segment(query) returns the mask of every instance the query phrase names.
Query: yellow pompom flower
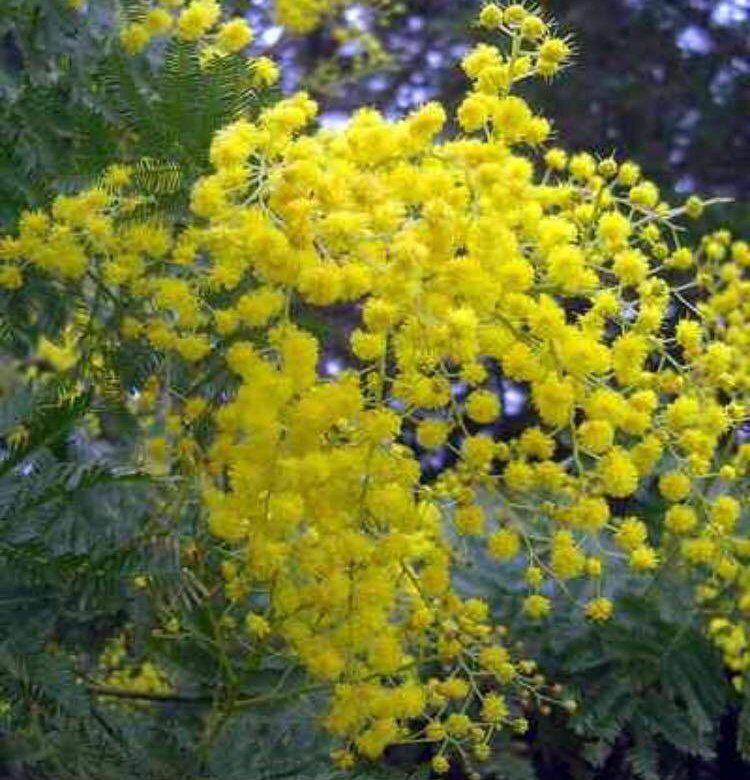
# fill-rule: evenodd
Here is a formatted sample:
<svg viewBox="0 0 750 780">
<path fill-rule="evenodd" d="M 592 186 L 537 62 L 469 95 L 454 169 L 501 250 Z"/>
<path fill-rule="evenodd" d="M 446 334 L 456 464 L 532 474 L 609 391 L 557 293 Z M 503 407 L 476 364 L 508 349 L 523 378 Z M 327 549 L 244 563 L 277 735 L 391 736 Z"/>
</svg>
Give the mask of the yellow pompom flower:
<svg viewBox="0 0 750 780">
<path fill-rule="evenodd" d="M 250 44 L 253 40 L 253 32 L 249 24 L 243 19 L 239 18 L 235 18 L 222 25 L 219 29 L 216 38 L 217 43 L 221 50 L 227 53 L 232 53 L 239 52 Z"/>
<path fill-rule="evenodd" d="M 517 532 L 510 529 L 501 529 L 489 538 L 487 544 L 488 551 L 492 557 L 502 560 L 509 560 L 515 557 L 520 552 L 521 540 Z"/>
<path fill-rule="evenodd" d="M 481 424 L 488 424 L 493 422 L 501 415 L 501 406 L 500 401 L 496 394 L 490 391 L 484 390 L 480 390 L 472 393 L 468 398 L 466 402 L 466 412 L 470 419 Z"/>
<path fill-rule="evenodd" d="M 614 610 L 613 603 L 608 598 L 602 597 L 591 600 L 586 606 L 585 611 L 586 616 L 593 622 L 600 623 L 606 622 L 611 619 Z"/>
<path fill-rule="evenodd" d="M 658 555 L 654 549 L 646 545 L 643 545 L 633 549 L 629 557 L 629 565 L 634 571 L 641 572 L 653 571 L 659 565 L 659 559 Z"/>
<path fill-rule="evenodd" d="M 502 25 L 504 20 L 503 9 L 495 3 L 488 3 L 481 9 L 479 17 L 479 23 L 484 27 L 490 29 L 499 29 Z"/>
<path fill-rule="evenodd" d="M 597 230 L 597 235 L 608 251 L 620 249 L 625 246 L 632 231 L 632 226 L 629 220 L 625 216 L 618 212 L 607 212 L 599 218 Z"/>
<path fill-rule="evenodd" d="M 135 55 L 140 53 L 147 47 L 151 40 L 152 34 L 148 26 L 144 23 L 132 23 L 122 28 L 120 35 L 120 41 L 124 49 L 127 53 Z"/>
<path fill-rule="evenodd" d="M 451 429 L 451 425 L 445 421 L 441 420 L 426 420 L 419 423 L 417 430 L 417 440 L 420 446 L 426 449 L 436 449 L 442 446 L 446 441 Z"/>
<path fill-rule="evenodd" d="M 603 491 L 608 495 L 618 498 L 622 498 L 632 495 L 637 489 L 639 482 L 639 473 L 629 454 L 623 448 L 615 448 L 602 458 L 599 464 L 598 471 L 601 481 Z"/>
<path fill-rule="evenodd" d="M 543 421 L 549 425 L 556 427 L 568 423 L 574 406 L 575 398 L 572 384 L 568 380 L 550 376 L 542 382 L 534 383 L 532 387 L 532 397 L 535 405 Z"/>
<path fill-rule="evenodd" d="M 0 286 L 10 290 L 15 290 L 20 288 L 23 284 L 23 276 L 21 271 L 17 266 L 11 265 L 0 265 Z"/>
<path fill-rule="evenodd" d="M 489 723 L 496 724 L 500 723 L 506 719 L 509 715 L 509 709 L 503 695 L 491 693 L 486 696 L 482 704 L 481 711 L 481 716 L 483 720 Z"/>
<path fill-rule="evenodd" d="M 665 524 L 668 530 L 679 535 L 688 533 L 696 527 L 698 523 L 698 519 L 694 510 L 689 506 L 677 504 L 669 508 L 665 515 Z"/>
<path fill-rule="evenodd" d="M 145 26 L 151 36 L 158 36 L 166 34 L 173 27 L 173 18 L 167 11 L 161 8 L 156 8 L 149 11 L 146 15 L 144 21 Z"/>
<path fill-rule="evenodd" d="M 277 83 L 280 77 L 280 72 L 276 63 L 268 57 L 260 57 L 252 61 L 252 74 L 255 85 L 261 87 L 270 87 Z"/>
<path fill-rule="evenodd" d="M 644 523 L 636 518 L 625 518 L 615 534 L 615 540 L 617 544 L 627 550 L 633 551 L 643 546 L 648 537 L 647 529 Z"/>
<path fill-rule="evenodd" d="M 741 507 L 739 502 L 735 498 L 725 495 L 717 498 L 711 506 L 710 513 L 710 519 L 723 533 L 730 533 L 734 531 L 741 514 Z"/>
<path fill-rule="evenodd" d="M 572 534 L 568 531 L 558 531 L 554 536 L 552 542 L 552 549 L 550 557 L 550 564 L 554 572 L 560 579 L 565 580 L 573 579 L 581 576 L 584 572 L 586 564 L 586 557 L 576 543 Z"/>
<path fill-rule="evenodd" d="M 457 529 L 460 533 L 467 535 L 480 535 L 483 533 L 485 520 L 484 510 L 478 506 L 471 506 L 467 507 L 462 507 L 456 510 L 454 521 Z"/>
<path fill-rule="evenodd" d="M 585 449 L 596 454 L 602 454 L 611 448 L 614 443 L 615 433 L 611 424 L 605 420 L 589 420 L 582 423 L 579 427 L 577 433 L 581 446 Z"/>
<path fill-rule="evenodd" d="M 259 639 L 263 639 L 270 635 L 271 631 L 271 628 L 266 618 L 255 613 L 248 613 L 245 623 L 247 631 L 250 635 Z"/>
<path fill-rule="evenodd" d="M 523 610 L 526 615 L 535 620 L 539 620 L 545 618 L 550 614 L 552 607 L 551 601 L 547 597 L 537 594 L 532 594 L 525 598 L 523 604 Z"/>
<path fill-rule="evenodd" d="M 178 34 L 181 39 L 188 41 L 196 41 L 206 34 L 218 21 L 221 11 L 219 4 L 214 0 L 192 0 L 189 4 L 181 13 L 178 19 Z"/>
<path fill-rule="evenodd" d="M 660 476 L 658 485 L 661 495 L 671 502 L 679 502 L 686 498 L 689 494 L 691 489 L 691 480 L 687 475 L 681 472 L 673 471 L 664 474 Z"/>
</svg>

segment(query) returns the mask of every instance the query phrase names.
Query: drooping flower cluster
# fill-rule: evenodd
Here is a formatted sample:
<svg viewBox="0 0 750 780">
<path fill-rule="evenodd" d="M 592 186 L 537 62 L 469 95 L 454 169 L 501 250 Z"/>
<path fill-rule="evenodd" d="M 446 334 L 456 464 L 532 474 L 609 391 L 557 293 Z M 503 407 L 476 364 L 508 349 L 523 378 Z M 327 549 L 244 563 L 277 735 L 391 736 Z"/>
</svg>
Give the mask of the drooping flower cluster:
<svg viewBox="0 0 750 780">
<path fill-rule="evenodd" d="M 208 56 L 219 56 L 242 51 L 252 43 L 254 34 L 244 17 L 236 16 L 222 23 L 222 8 L 219 0 L 150 0 L 147 8 L 129 12 L 129 16 L 121 31 L 121 41 L 128 52 L 136 54 L 144 50 L 153 40 L 173 35 L 184 41 L 201 41 Z M 324 20 L 352 4 L 351 0 L 276 0 L 274 9 L 276 20 L 293 34 L 302 35 L 309 33 L 322 24 Z M 68 5 L 75 10 L 82 10 L 85 6 L 85 0 L 68 0 Z"/>
<path fill-rule="evenodd" d="M 416 739 L 436 743 L 435 770 L 447 770 L 449 753 L 484 758 L 497 728 L 526 726 L 514 698 L 547 697 L 532 662 L 516 658 L 493 626 L 486 603 L 459 595 L 451 581 L 461 537 L 474 537 L 510 576 L 523 564 L 524 614 L 543 621 L 571 580 L 585 582 L 582 614 L 595 623 L 610 620 L 614 606 L 607 573 L 626 565 L 635 577 L 648 577 L 668 559 L 697 580 L 700 603 L 719 615 L 711 628 L 738 672 L 748 664 L 743 615 L 750 599 L 749 546 L 739 526 L 750 473 L 750 446 L 739 441 L 750 393 L 750 249 L 724 232 L 707 237 L 697 248 L 681 244 L 676 219 L 700 214 L 700 200 L 672 209 L 633 163 L 543 147 L 552 127 L 511 90 L 521 78 L 554 76 L 570 56 L 570 45 L 524 7 L 489 4 L 479 20 L 508 46 L 479 45 L 462 62 L 473 87 L 458 110 L 459 136 L 440 141 L 447 115 L 439 104 L 428 104 L 398 123 L 364 108 L 342 129 L 306 133 L 317 106 L 303 93 L 268 107 L 255 122 L 240 119 L 217 134 L 210 149 L 214 172 L 194 184 L 188 227 L 124 219 L 140 201 L 126 168 L 111 170 L 98 188 L 57 199 L 51 214 L 25 214 L 17 236 L 0 244 L 0 286 L 21 288 L 25 274 L 41 272 L 74 281 L 97 302 L 102 289 L 118 304 L 106 313 L 127 343 L 145 344 L 193 367 L 197 377 L 222 369 L 235 378 L 236 393 L 213 397 L 198 380 L 189 398 L 170 396 L 166 376 L 153 379 L 164 386 L 170 413 L 152 452 L 199 475 L 208 523 L 224 550 L 223 578 L 227 598 L 257 646 L 279 647 L 332 689 L 326 725 L 341 742 L 340 765 L 379 756 L 389 744 Z M 320 373 L 321 343 L 307 324 L 317 311 L 356 306 L 359 322 L 349 335 L 348 369 L 331 377 Z M 517 436 L 498 435 L 503 413 L 497 378 L 523 388 L 528 422 Z M 432 484 L 422 476 L 420 454 L 442 450 L 450 463 Z M 639 514 L 638 494 L 651 491 L 665 504 L 657 525 Z M 197 420 L 209 421 L 210 440 L 197 436 Z"/>
</svg>

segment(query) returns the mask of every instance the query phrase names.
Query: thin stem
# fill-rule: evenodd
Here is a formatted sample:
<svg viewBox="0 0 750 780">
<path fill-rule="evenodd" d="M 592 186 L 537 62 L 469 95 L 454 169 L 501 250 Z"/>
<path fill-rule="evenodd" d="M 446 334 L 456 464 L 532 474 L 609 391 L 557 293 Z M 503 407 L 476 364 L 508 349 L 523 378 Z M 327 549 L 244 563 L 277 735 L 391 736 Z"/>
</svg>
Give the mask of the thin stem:
<svg viewBox="0 0 750 780">
<path fill-rule="evenodd" d="M 210 703 L 213 699 L 208 696 L 189 696 L 181 694 L 171 693 L 163 693 L 123 689 L 111 686 L 90 683 L 86 686 L 91 694 L 129 700 L 168 703 L 199 704 Z"/>
</svg>

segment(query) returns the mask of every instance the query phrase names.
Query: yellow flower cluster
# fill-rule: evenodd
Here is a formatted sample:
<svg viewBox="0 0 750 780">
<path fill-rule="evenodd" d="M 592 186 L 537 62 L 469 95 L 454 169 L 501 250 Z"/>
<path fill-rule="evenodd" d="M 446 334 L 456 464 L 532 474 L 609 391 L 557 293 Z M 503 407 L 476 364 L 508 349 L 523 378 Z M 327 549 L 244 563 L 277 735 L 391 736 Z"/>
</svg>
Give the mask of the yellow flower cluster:
<svg viewBox="0 0 750 780">
<path fill-rule="evenodd" d="M 162 695 L 172 692 L 172 686 L 163 671 L 148 660 L 140 664 L 134 664 L 128 656 L 125 637 L 121 635 L 109 641 L 98 659 L 98 675 L 102 693 L 109 687 L 128 692 Z"/>
<path fill-rule="evenodd" d="M 144 50 L 153 39 L 174 35 L 184 41 L 201 41 L 205 43 L 206 54 L 210 56 L 223 55 L 242 51 L 253 42 L 253 31 L 244 18 L 237 16 L 219 25 L 222 13 L 220 0 L 149 0 L 149 7 L 134 21 L 127 22 L 121 29 L 121 41 L 126 51 L 134 55 Z M 352 4 L 352 0 L 275 0 L 275 19 L 296 36 L 312 32 L 328 17 Z M 85 4 L 84 0 L 67 0 L 68 5 L 75 10 L 81 10 Z"/>
<path fill-rule="evenodd" d="M 136 21 L 125 22 L 120 31 L 120 41 L 125 51 L 134 55 L 143 52 L 154 39 L 176 36 L 177 40 L 200 43 L 202 62 L 213 58 L 241 52 L 252 43 L 254 36 L 253 30 L 244 18 L 237 16 L 222 22 L 222 9 L 219 0 L 152 0 Z M 265 57 L 248 60 L 259 86 L 271 86 L 278 78 L 278 69 L 272 61 Z"/>
<path fill-rule="evenodd" d="M 123 32 L 123 43 L 134 53 L 143 50 L 153 38 L 165 35 L 176 27 L 181 38 L 185 40 L 198 40 L 213 28 L 219 19 L 221 8 L 220 0 L 154 0 L 154 6 L 146 12 L 142 20 L 126 25 Z M 275 19 L 294 34 L 302 35 L 312 32 L 328 17 L 348 6 L 353 4 L 353 0 L 275 0 Z M 228 51 L 240 51 L 252 41 L 252 33 L 247 25 L 240 19 L 236 19 L 223 27 L 219 36 L 220 47 Z M 63 0 L 69 8 L 79 11 L 85 8 L 88 0 Z M 179 16 L 175 18 L 173 11 L 179 11 Z"/>
<path fill-rule="evenodd" d="M 701 211 L 698 200 L 672 209 L 633 163 L 552 148 L 537 154 L 551 126 L 510 90 L 520 78 L 553 76 L 566 62 L 571 46 L 523 6 L 489 4 L 479 18 L 483 27 L 500 32 L 507 47 L 479 45 L 462 62 L 474 87 L 457 111 L 461 134 L 441 141 L 446 111 L 432 102 L 397 123 L 364 108 L 342 129 L 305 133 L 317 106 L 301 93 L 264 110 L 256 121 L 239 120 L 217 134 L 210 151 L 214 172 L 194 184 L 188 227 L 123 219 L 139 202 L 125 169 L 111 170 L 99 188 L 57 199 L 51 214 L 25 214 L 18 235 L 0 243 L 0 285 L 17 289 L 27 273 L 49 273 L 121 301 L 120 335 L 194 364 L 222 361 L 238 382 L 234 397 L 207 398 L 198 382 L 190 399 L 172 398 L 160 457 L 188 458 L 200 474 L 210 530 L 225 544 L 224 591 L 257 645 L 280 646 L 332 690 L 326 726 L 342 742 L 336 760 L 348 767 L 358 755 L 376 759 L 389 744 L 414 739 L 436 743 L 435 772 L 448 771 L 450 753 L 486 758 L 493 733 L 504 725 L 523 731 L 516 693 L 544 700 L 544 683 L 531 662 L 513 658 L 480 600 L 463 598 L 451 587 L 457 535 L 478 538 L 499 566 L 525 564 L 525 616 L 540 621 L 552 611 L 555 589 L 574 579 L 587 582 L 582 613 L 594 623 L 614 614 L 607 571 L 623 566 L 642 578 L 674 559 L 700 583 L 700 602 L 730 617 L 750 612 L 750 546 L 740 532 L 740 516 L 750 474 L 750 446 L 738 443 L 750 394 L 750 250 L 723 231 L 693 247 L 680 245 L 675 219 Z M 305 328 L 310 312 L 341 304 L 356 307 L 362 318 L 350 337 L 349 368 L 334 376 L 322 375 L 319 339 Z M 520 434 L 500 439 L 496 427 L 504 413 L 496 388 L 497 373 L 523 389 L 528 422 Z M 742 623 L 724 623 L 714 633 L 743 636 L 725 643 L 738 671 L 750 665 Z M 180 13 L 179 30 L 208 30 L 213 3 L 197 0 Z M 422 476 L 419 454 L 442 449 L 453 461 L 431 485 Z M 656 525 L 639 516 L 636 495 L 651 488 L 667 505 Z M 213 420 L 213 440 L 203 453 L 191 436 L 197 418 Z"/>
</svg>

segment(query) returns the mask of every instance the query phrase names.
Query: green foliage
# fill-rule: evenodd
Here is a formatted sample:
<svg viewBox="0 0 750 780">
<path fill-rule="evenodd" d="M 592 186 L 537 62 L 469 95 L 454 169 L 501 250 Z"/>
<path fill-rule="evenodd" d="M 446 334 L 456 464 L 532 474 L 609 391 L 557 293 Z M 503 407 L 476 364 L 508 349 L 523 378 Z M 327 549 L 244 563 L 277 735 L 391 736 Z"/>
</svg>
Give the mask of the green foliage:
<svg viewBox="0 0 750 780">
<path fill-rule="evenodd" d="M 712 759 L 716 752 L 718 723 L 728 704 L 729 692 L 721 657 L 698 628 L 685 619 L 679 622 L 665 620 L 651 601 L 631 599 L 620 604 L 620 615 L 612 623 L 591 630 L 567 646 L 561 662 L 561 675 L 581 691 L 581 713 L 572 724 L 575 733 L 587 741 L 585 755 L 594 768 L 604 767 L 615 753 L 625 751 L 626 762 L 635 776 L 648 780 L 677 777 L 684 756 Z"/>
<path fill-rule="evenodd" d="M 326 741 L 314 727 L 314 715 L 312 709 L 303 702 L 296 702 L 290 707 L 283 708 L 277 707 L 269 712 L 248 711 L 231 720 L 221 734 L 210 753 L 208 764 L 210 776 L 222 780 L 243 780 L 249 776 L 261 778 L 308 778 L 312 780 L 329 780 L 333 773 L 330 763 Z"/>
<path fill-rule="evenodd" d="M 217 57 L 202 66 L 196 44 L 173 39 L 168 44 L 156 72 L 144 63 L 138 71 L 132 58 L 118 50 L 102 62 L 101 79 L 106 108 L 111 113 L 113 125 L 128 135 L 126 157 L 135 161 L 145 158 L 170 160 L 195 177 L 208 171 L 208 151 L 211 139 L 218 129 L 241 116 L 253 117 L 260 105 L 257 93 L 250 87 L 251 77 L 247 60 L 239 55 Z"/>
<path fill-rule="evenodd" d="M 91 409 L 91 398 L 85 393 L 71 394 L 71 389 L 50 382 L 34 392 L 23 383 L 3 397 L 0 431 L 5 450 L 0 466 L 0 637 L 0 700 L 10 707 L 14 731 L 2 744 L 2 760 L 46 767 L 40 776 L 85 777 L 85 767 L 94 768 L 100 754 L 105 768 L 110 747 L 84 687 L 80 683 L 73 650 L 93 652 L 104 633 L 120 622 L 127 603 L 123 587 L 128 572 L 142 566 L 149 547 L 143 545 L 141 535 L 148 511 L 149 477 L 117 466 L 117 456 L 93 456 L 79 438 L 81 422 Z M 11 434 L 20 429 L 27 433 L 14 445 Z M 62 761 L 67 754 L 76 756 L 72 763 Z"/>
<path fill-rule="evenodd" d="M 522 622 L 513 626 L 513 634 L 524 642 L 525 652 L 538 659 L 546 675 L 565 686 L 575 697 L 579 714 L 572 716 L 558 714 L 535 721 L 529 757 L 520 754 L 512 742 L 495 750 L 496 758 L 481 768 L 491 777 L 525 780 L 550 777 L 561 771 L 578 780 L 594 780 L 601 777 L 635 777 L 644 780 L 666 780 L 689 777 L 691 761 L 706 762 L 716 759 L 719 723 L 736 698 L 729 684 L 721 656 L 702 631 L 701 618 L 689 610 L 690 592 L 683 581 L 660 573 L 658 580 L 637 595 L 617 599 L 614 620 L 603 625 L 584 626 L 564 609 L 543 630 Z M 465 569 L 457 573 L 461 590 L 489 601 L 500 623 L 512 621 L 519 611 L 519 592 L 513 587 L 522 577 L 507 577 L 507 567 L 501 575 L 495 563 L 472 544 Z M 750 706 L 746 701 L 740 716 L 738 744 L 744 757 L 750 756 Z M 623 588 L 629 577 L 626 566 L 620 573 L 610 572 L 623 590 L 638 593 L 638 589 Z"/>
<path fill-rule="evenodd" d="M 498 740 L 496 755 L 487 762 L 481 765 L 483 775 L 500 780 L 537 780 L 538 777 L 530 751 L 520 752 L 518 744 L 507 738 Z M 519 747 L 526 748 L 525 744 Z"/>
<path fill-rule="evenodd" d="M 26 207 L 44 205 L 56 192 L 68 190 L 84 182 L 114 159 L 118 147 L 115 129 L 107 122 L 90 76 L 110 49 L 117 3 L 113 0 L 98 3 L 83 25 L 79 16 L 59 0 L 8 0 L 0 10 L 0 57 L 3 63 L 0 86 L 0 224 L 8 226 L 14 223 L 19 211 Z"/>
</svg>

